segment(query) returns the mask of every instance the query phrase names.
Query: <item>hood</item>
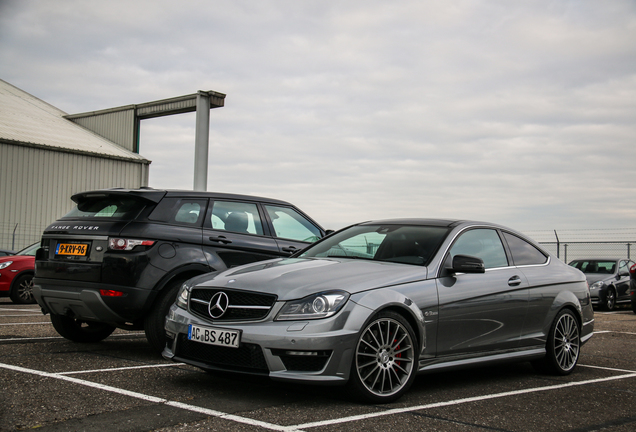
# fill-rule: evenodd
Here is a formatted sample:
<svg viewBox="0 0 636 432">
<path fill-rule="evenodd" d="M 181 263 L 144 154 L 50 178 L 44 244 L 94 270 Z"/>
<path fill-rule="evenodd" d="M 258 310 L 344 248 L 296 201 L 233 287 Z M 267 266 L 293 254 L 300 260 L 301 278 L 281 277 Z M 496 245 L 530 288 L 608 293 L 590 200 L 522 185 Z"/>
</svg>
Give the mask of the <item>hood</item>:
<svg viewBox="0 0 636 432">
<path fill-rule="evenodd" d="M 270 293 L 277 295 L 279 300 L 287 300 L 298 299 L 317 292 L 339 289 L 352 293 L 427 279 L 427 267 L 403 264 L 351 259 L 319 258 L 291 258 L 272 260 L 244 266 L 206 275 L 195 279 L 198 287 L 220 287 Z"/>
<path fill-rule="evenodd" d="M 590 286 L 594 283 L 598 281 L 605 281 L 616 280 L 616 276 L 614 275 L 603 274 L 593 273 L 587 273 L 589 274 L 585 274 L 586 279 L 588 283 Z"/>
<path fill-rule="evenodd" d="M 3 263 L 9 261 L 13 262 L 15 264 L 23 262 L 34 261 L 35 257 L 31 255 L 10 255 L 12 256 L 8 256 L 0 257 L 0 263 Z"/>
</svg>

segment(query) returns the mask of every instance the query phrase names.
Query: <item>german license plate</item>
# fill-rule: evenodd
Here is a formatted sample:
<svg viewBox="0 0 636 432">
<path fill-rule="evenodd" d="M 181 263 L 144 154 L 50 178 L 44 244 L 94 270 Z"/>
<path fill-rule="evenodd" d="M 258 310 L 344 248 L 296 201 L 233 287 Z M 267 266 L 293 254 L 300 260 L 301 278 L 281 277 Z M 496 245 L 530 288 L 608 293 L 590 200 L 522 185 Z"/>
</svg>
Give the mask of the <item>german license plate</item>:
<svg viewBox="0 0 636 432">
<path fill-rule="evenodd" d="M 239 347 L 241 331 L 212 327 L 202 327 L 194 325 L 189 325 L 188 338 L 190 340 L 212 345 L 235 348 Z"/>
<path fill-rule="evenodd" d="M 88 244 L 63 243 L 58 243 L 56 250 L 56 255 L 73 256 L 86 256 L 88 249 Z"/>
</svg>

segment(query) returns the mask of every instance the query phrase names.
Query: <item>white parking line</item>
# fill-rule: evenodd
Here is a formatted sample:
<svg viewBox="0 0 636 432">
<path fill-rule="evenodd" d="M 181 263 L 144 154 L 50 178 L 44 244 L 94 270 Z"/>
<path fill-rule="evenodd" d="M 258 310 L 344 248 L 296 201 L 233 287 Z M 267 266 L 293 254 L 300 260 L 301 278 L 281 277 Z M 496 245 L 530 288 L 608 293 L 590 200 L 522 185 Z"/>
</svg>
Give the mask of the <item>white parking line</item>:
<svg viewBox="0 0 636 432">
<path fill-rule="evenodd" d="M 47 322 L 39 322 L 21 323 L 1 323 L 0 326 L 5 326 L 24 325 L 29 325 L 46 324 L 51 325 L 51 322 L 49 321 Z"/>
<path fill-rule="evenodd" d="M 61 380 L 97 389 L 124 395 L 146 401 L 170 406 L 244 424 L 252 425 L 275 431 L 290 432 L 301 432 L 305 429 L 352 422 L 386 416 L 442 407 L 526 394 L 560 389 L 572 387 L 631 378 L 636 378 L 636 371 L 630 371 L 626 374 L 617 376 L 554 385 L 499 393 L 430 404 L 386 410 L 384 411 L 340 418 L 288 426 L 283 426 L 200 407 L 169 400 L 92 382 L 66 376 L 61 373 L 51 373 L 0 363 L 0 367 L 8 370 Z M 609 368 L 595 367 L 599 369 L 616 370 Z"/>
<path fill-rule="evenodd" d="M 20 315 L 4 315 L 0 314 L 0 318 L 11 317 L 28 317 L 41 316 L 41 314 L 39 313 L 34 312 L 32 313 Z"/>
<path fill-rule="evenodd" d="M 78 371 L 58 372 L 57 375 L 72 375 L 77 374 L 96 373 L 117 371 L 138 369 L 153 368 L 168 367 L 181 366 L 186 365 L 183 363 L 169 363 L 165 364 L 160 364 L 137 366 L 126 367 L 101 369 Z"/>
<path fill-rule="evenodd" d="M 0 342 L 18 341 L 23 342 L 34 341 L 38 340 L 61 339 L 65 339 L 60 336 L 55 336 L 53 337 L 42 337 L 16 338 L 0 339 Z M 108 337 L 111 338 L 118 337 L 120 338 L 134 336 L 145 336 L 144 332 L 132 332 L 130 333 L 114 334 Z"/>
<path fill-rule="evenodd" d="M 545 391 L 554 390 L 571 387 L 629 378 L 636 378 L 636 371 L 625 375 L 597 379 L 578 382 L 574 382 L 556 385 L 493 394 L 430 404 L 389 410 L 381 412 L 366 414 L 316 422 L 296 425 L 286 430 L 298 432 L 302 429 L 318 427 L 368 419 L 390 415 L 398 414 L 422 410 L 461 404 L 505 397 Z"/>
<path fill-rule="evenodd" d="M 601 334 L 610 333 L 623 334 L 632 335 L 636 335 L 636 333 L 632 332 L 625 332 L 607 331 L 595 331 L 594 334 Z"/>
<path fill-rule="evenodd" d="M 6 364 L 0 363 L 0 368 L 31 374 L 43 377 L 57 379 L 97 389 L 111 392 L 131 397 L 150 402 L 167 405 L 199 413 L 245 424 L 259 426 L 267 429 L 279 431 L 286 431 L 291 429 L 281 426 L 217 411 L 199 407 L 139 393 L 105 385 L 70 377 L 55 373 L 49 373 Z"/>
<path fill-rule="evenodd" d="M 577 367 L 581 367 L 599 369 L 604 370 L 621 372 L 632 373 L 636 373 L 636 371 L 621 369 L 605 367 L 589 365 L 577 365 Z"/>
</svg>

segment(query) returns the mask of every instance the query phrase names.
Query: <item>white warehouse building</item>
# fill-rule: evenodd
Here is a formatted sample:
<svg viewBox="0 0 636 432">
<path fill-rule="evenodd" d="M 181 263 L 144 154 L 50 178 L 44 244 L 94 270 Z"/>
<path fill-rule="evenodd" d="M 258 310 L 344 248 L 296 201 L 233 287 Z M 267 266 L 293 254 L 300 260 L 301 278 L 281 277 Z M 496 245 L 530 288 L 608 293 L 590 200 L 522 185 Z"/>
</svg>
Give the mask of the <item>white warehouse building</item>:
<svg viewBox="0 0 636 432">
<path fill-rule="evenodd" d="M 211 108 L 223 106 L 225 94 L 207 92 L 138 105 L 133 105 L 82 114 L 70 115 L 0 79 L 0 249 L 19 250 L 39 240 L 46 226 L 69 211 L 73 204 L 69 196 L 82 191 L 116 187 L 135 188 L 147 186 L 150 161 L 138 154 L 139 123 L 141 119 L 192 111 L 196 109 L 197 96 L 205 95 Z"/>
</svg>

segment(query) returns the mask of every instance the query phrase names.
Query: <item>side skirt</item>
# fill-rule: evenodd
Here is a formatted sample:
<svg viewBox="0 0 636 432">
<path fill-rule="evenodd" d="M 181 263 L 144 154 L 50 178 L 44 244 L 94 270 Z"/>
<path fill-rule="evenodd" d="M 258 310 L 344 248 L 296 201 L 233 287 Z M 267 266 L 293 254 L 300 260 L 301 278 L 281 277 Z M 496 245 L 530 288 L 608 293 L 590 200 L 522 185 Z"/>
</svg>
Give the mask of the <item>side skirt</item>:
<svg viewBox="0 0 636 432">
<path fill-rule="evenodd" d="M 424 360 L 420 360 L 418 373 L 436 372 L 443 370 L 462 369 L 477 366 L 486 366 L 501 363 L 529 361 L 540 359 L 546 355 L 546 351 L 545 346 L 521 350 L 504 352 L 494 354 L 488 353 L 489 354 L 474 355 L 469 357 L 461 356 L 456 356 Z"/>
</svg>

